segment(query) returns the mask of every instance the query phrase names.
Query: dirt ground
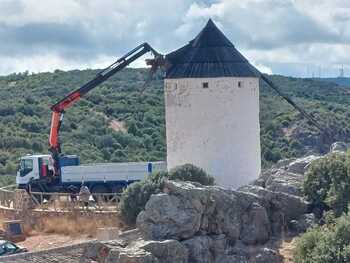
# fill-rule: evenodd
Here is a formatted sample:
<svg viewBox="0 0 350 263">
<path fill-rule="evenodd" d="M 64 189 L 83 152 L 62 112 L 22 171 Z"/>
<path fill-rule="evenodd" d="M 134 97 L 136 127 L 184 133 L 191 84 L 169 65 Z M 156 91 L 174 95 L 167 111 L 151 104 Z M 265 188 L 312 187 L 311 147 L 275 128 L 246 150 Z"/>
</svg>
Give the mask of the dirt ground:
<svg viewBox="0 0 350 263">
<path fill-rule="evenodd" d="M 119 219 L 119 217 L 105 218 L 107 219 L 76 217 L 67 217 L 62 216 L 58 217 L 43 217 L 34 227 L 24 223 L 24 232 L 26 236 L 26 240 L 22 242 L 17 242 L 18 245 L 26 248 L 31 252 L 54 248 L 75 244 L 91 240 L 96 239 L 97 229 L 102 227 L 116 227 L 121 230 L 125 230 L 125 226 Z M 0 230 L 2 227 L 2 223 L 7 220 L 4 218 L 0 218 Z"/>
</svg>

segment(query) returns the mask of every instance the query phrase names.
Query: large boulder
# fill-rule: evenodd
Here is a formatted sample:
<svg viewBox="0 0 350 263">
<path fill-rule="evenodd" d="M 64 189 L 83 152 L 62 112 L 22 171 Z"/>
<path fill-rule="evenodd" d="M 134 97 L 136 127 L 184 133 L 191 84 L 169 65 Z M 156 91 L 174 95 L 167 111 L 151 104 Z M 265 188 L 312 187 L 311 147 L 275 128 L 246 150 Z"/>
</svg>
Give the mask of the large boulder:
<svg viewBox="0 0 350 263">
<path fill-rule="evenodd" d="M 137 219 L 137 226 L 146 238 L 156 240 L 173 239 L 180 240 L 189 239 L 195 236 L 204 234 L 211 235 L 216 235 L 223 234 L 233 243 L 239 239 L 243 240 L 246 244 L 262 244 L 268 240 L 271 233 L 275 234 L 282 230 L 286 222 L 297 219 L 308 211 L 308 203 L 301 197 L 281 192 L 276 192 L 257 186 L 249 185 L 240 189 L 240 191 L 229 190 L 218 187 L 208 186 L 204 186 L 187 182 L 181 182 L 165 181 L 166 193 L 152 195 L 145 208 L 139 215 Z"/>
<path fill-rule="evenodd" d="M 257 212 L 259 216 L 267 213 L 264 209 L 264 200 L 255 195 L 247 193 L 224 189 L 219 187 L 205 186 L 189 183 L 169 181 L 165 183 L 167 194 L 160 194 L 152 196 L 146 206 L 144 211 L 140 213 L 137 219 L 137 225 L 147 238 L 154 239 L 175 239 L 180 240 L 187 239 L 201 233 L 213 235 L 225 234 L 231 242 L 235 242 L 239 237 L 242 230 L 242 216 L 246 214 L 245 220 L 250 220 L 255 222 L 254 229 L 250 229 L 248 232 L 255 231 L 256 233 L 260 231 L 259 227 L 265 228 L 269 225 L 263 220 L 261 224 L 254 217 Z M 256 242 L 262 242 L 265 238 L 258 237 Z M 256 208 L 260 204 L 259 210 Z M 252 203 L 256 203 L 254 207 Z"/>
<path fill-rule="evenodd" d="M 174 195 L 162 194 L 152 195 L 146 205 L 145 210 L 140 213 L 137 218 L 137 226 L 144 234 L 149 239 L 159 240 L 171 238 L 180 240 L 189 238 L 199 231 L 201 224 L 201 218 L 205 208 L 201 203 L 200 196 L 195 196 L 194 199 L 187 199 L 186 201 Z"/>
<path fill-rule="evenodd" d="M 246 200 L 252 197 L 245 198 L 234 191 L 228 190 L 217 187 L 208 187 L 197 184 L 169 181 L 165 184 L 167 194 L 152 195 L 150 199 L 146 205 L 145 210 L 141 212 L 137 218 L 137 226 L 144 234 L 147 238 L 156 240 L 169 239 L 175 239 L 179 240 L 188 239 L 199 233 L 218 234 L 224 234 L 234 242 L 239 236 L 241 227 L 241 216 L 251 204 L 252 200 Z"/>
</svg>

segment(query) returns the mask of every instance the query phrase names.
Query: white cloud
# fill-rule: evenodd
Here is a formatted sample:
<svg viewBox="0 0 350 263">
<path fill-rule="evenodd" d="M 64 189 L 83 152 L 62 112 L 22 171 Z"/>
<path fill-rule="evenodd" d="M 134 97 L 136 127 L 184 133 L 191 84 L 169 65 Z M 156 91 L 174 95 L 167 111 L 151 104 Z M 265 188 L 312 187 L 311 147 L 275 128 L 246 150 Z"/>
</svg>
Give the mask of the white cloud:
<svg viewBox="0 0 350 263">
<path fill-rule="evenodd" d="M 94 68 L 104 66 L 140 43 L 146 41 L 152 44 L 159 51 L 167 53 L 185 44 L 199 32 L 208 18 L 212 18 L 218 26 L 244 55 L 263 71 L 284 74 L 305 74 L 305 68 L 318 68 L 321 64 L 323 68 L 337 68 L 341 64 L 350 65 L 350 2 L 346 0 L 319 0 L 316 5 L 314 0 L 214 0 L 150 0 L 144 1 L 122 0 L 0 0 L 0 34 L 2 38 L 0 45 L 0 74 L 6 74 L 13 71 L 44 71 L 58 68 L 65 69 L 90 67 Z M 143 60 L 138 60 L 133 66 L 144 66 Z M 328 70 L 336 74 L 334 70 Z"/>
</svg>

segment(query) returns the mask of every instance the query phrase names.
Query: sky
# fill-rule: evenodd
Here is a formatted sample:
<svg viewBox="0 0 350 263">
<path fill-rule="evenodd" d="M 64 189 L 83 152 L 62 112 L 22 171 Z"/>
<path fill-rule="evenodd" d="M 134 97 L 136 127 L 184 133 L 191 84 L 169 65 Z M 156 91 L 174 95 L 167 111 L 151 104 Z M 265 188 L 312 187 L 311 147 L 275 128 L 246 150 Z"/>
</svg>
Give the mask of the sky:
<svg viewBox="0 0 350 263">
<path fill-rule="evenodd" d="M 140 43 L 147 42 L 160 53 L 166 54 L 184 45 L 194 38 L 204 26 L 210 17 L 246 58 L 261 71 L 266 73 L 302 77 L 335 77 L 339 75 L 339 70 L 343 64 L 345 76 L 350 75 L 350 0 L 344 0 L 174 0 L 0 0 L 0 76 L 16 72 L 41 72 L 46 71 L 94 68 L 104 68 Z M 133 68 L 145 66 L 143 58 L 132 64 Z"/>
</svg>

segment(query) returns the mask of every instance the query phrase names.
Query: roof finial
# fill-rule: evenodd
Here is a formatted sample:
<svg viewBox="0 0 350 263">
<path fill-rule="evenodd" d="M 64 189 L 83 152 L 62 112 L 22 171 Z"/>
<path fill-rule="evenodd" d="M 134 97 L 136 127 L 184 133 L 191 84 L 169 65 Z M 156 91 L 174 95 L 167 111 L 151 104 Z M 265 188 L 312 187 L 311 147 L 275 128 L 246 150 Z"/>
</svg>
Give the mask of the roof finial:
<svg viewBox="0 0 350 263">
<path fill-rule="evenodd" d="M 210 17 L 207 23 L 207 27 L 209 24 L 210 26 L 213 25 L 215 26 L 215 24 L 211 18 Z"/>
</svg>

